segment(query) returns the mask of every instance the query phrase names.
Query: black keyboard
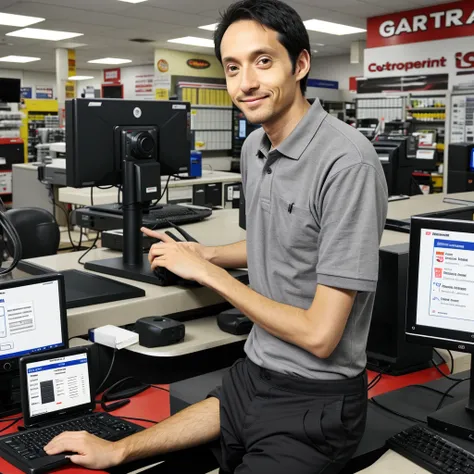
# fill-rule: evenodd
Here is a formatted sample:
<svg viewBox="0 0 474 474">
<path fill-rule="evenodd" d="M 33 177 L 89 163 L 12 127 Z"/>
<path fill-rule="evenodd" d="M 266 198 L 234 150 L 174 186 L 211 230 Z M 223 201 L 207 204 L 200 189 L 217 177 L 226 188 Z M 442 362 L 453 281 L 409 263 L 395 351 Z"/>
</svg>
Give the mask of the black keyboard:
<svg viewBox="0 0 474 474">
<path fill-rule="evenodd" d="M 70 462 L 64 455 L 48 456 L 43 449 L 54 437 L 65 431 L 86 431 L 103 439 L 111 441 L 116 441 L 137 432 L 143 430 L 140 426 L 122 420 L 107 413 L 94 413 L 56 424 L 27 430 L 0 438 L 0 455 L 24 472 L 33 474 L 45 472 Z"/>
<path fill-rule="evenodd" d="M 474 456 L 467 451 L 442 437 L 435 432 L 428 428 L 416 425 L 394 436 L 387 441 L 388 447 L 430 472 L 434 474 L 474 474 Z"/>
<path fill-rule="evenodd" d="M 181 225 L 200 221 L 212 215 L 212 209 L 204 207 L 194 206 L 187 206 L 171 204 L 166 204 L 159 207 L 153 208 L 148 211 L 143 213 L 142 224 L 147 227 L 155 229 L 169 227 L 169 222 L 177 225 Z M 77 223 L 82 227 L 88 228 L 99 231 L 111 230 L 118 229 L 123 227 L 123 212 L 121 204 L 110 204 L 83 208 L 76 211 Z"/>
</svg>

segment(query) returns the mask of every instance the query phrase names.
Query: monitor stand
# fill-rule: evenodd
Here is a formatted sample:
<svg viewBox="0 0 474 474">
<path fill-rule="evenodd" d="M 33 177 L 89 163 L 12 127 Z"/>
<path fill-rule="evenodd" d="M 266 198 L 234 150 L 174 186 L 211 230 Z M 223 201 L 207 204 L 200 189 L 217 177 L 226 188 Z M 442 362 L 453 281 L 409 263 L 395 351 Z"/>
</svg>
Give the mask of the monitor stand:
<svg viewBox="0 0 474 474">
<path fill-rule="evenodd" d="M 19 374 L 8 372 L 0 374 L 0 417 L 4 417 L 9 415 L 21 413 L 21 402 L 20 391 Z"/>
<path fill-rule="evenodd" d="M 432 414 L 428 416 L 428 425 L 437 430 L 457 437 L 474 441 L 474 379 L 473 357 L 471 354 L 470 385 L 468 398 L 458 401 L 438 410 Z"/>
</svg>

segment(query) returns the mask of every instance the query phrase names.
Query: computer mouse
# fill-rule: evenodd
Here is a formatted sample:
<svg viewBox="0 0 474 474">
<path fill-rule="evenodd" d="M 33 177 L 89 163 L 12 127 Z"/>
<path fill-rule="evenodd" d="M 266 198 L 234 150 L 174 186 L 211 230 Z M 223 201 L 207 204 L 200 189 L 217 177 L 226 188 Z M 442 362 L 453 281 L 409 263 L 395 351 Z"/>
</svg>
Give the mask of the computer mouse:
<svg viewBox="0 0 474 474">
<path fill-rule="evenodd" d="M 163 267 L 156 267 L 153 271 L 157 279 L 157 284 L 160 286 L 166 286 L 177 285 L 180 281 L 184 281 L 179 277 L 173 273 L 169 270 Z"/>
<path fill-rule="evenodd" d="M 236 309 L 234 308 L 224 312 L 217 315 L 217 322 L 220 329 L 225 332 L 235 335 L 241 335 L 248 334 L 251 330 L 253 326 L 253 322 L 246 316 L 241 313 Z"/>
</svg>

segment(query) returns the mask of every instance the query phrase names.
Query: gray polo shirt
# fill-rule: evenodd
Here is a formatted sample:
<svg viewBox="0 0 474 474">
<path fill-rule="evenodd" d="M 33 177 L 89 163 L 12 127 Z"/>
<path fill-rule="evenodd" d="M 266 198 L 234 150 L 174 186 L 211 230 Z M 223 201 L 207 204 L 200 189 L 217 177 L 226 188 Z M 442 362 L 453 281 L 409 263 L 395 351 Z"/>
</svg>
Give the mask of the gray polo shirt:
<svg viewBox="0 0 474 474">
<path fill-rule="evenodd" d="M 275 149 L 270 152 L 270 143 L 263 129 L 256 130 L 247 138 L 242 149 L 241 162 L 243 189 L 246 200 L 247 251 L 250 286 L 257 292 L 275 301 L 305 309 L 309 308 L 313 300 L 317 284 L 357 291 L 357 295 L 341 341 L 329 358 L 321 359 L 298 347 L 273 336 L 257 325 L 252 329 L 245 347 L 248 357 L 259 366 L 276 371 L 313 379 L 334 380 L 356 376 L 364 370 L 366 363 L 366 346 L 378 275 L 379 246 L 387 211 L 387 188 L 384 174 L 375 150 L 368 140 L 354 128 L 327 114 L 317 100 L 290 135 Z"/>
</svg>

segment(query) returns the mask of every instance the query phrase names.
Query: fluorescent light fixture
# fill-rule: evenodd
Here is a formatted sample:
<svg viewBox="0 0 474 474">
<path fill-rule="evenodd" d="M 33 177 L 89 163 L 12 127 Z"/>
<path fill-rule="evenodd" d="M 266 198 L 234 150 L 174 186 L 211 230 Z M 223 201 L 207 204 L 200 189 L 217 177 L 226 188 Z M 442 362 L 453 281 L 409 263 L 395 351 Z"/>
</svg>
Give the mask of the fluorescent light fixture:
<svg viewBox="0 0 474 474">
<path fill-rule="evenodd" d="M 314 53 L 318 53 L 318 50 L 314 49 L 311 51 Z"/>
<path fill-rule="evenodd" d="M 68 77 L 68 80 L 73 81 L 78 81 L 94 79 L 94 77 L 92 76 L 83 76 L 77 75 L 79 76 L 72 76 Z"/>
<path fill-rule="evenodd" d="M 24 38 L 53 41 L 60 41 L 84 35 L 81 33 L 77 33 L 61 31 L 41 29 L 29 28 L 25 28 L 19 30 L 8 33 L 5 34 L 8 36 L 12 36 Z"/>
<path fill-rule="evenodd" d="M 128 63 L 132 62 L 132 60 L 126 59 L 107 57 L 106 58 L 102 58 L 88 61 L 88 63 L 97 64 L 116 65 Z"/>
<path fill-rule="evenodd" d="M 325 45 L 326 44 L 318 43 L 314 43 L 315 46 L 324 47 Z"/>
<path fill-rule="evenodd" d="M 338 35 L 338 36 L 358 33 L 365 32 L 365 29 L 339 24 L 315 19 L 314 19 L 304 21 L 307 30 L 325 33 L 328 34 Z"/>
<path fill-rule="evenodd" d="M 0 13 L 0 25 L 17 27 L 21 27 L 21 28 L 44 21 L 44 18 L 27 16 L 21 15 L 4 13 Z"/>
<path fill-rule="evenodd" d="M 213 48 L 214 46 L 214 40 L 204 38 L 188 36 L 186 37 L 185 37 L 173 39 L 168 40 L 168 42 L 188 45 Z"/>
<path fill-rule="evenodd" d="M 215 31 L 218 25 L 218 23 L 214 23 L 214 24 L 205 25 L 203 26 L 199 26 L 200 29 L 202 29 L 210 31 Z"/>
<path fill-rule="evenodd" d="M 21 63 L 27 63 L 41 60 L 41 58 L 35 57 L 22 56 L 8 55 L 10 56 L 0 57 L 0 62 Z"/>
<path fill-rule="evenodd" d="M 127 3 L 136 4 L 141 3 L 149 0 L 117 0 L 119 1 Z"/>
</svg>

